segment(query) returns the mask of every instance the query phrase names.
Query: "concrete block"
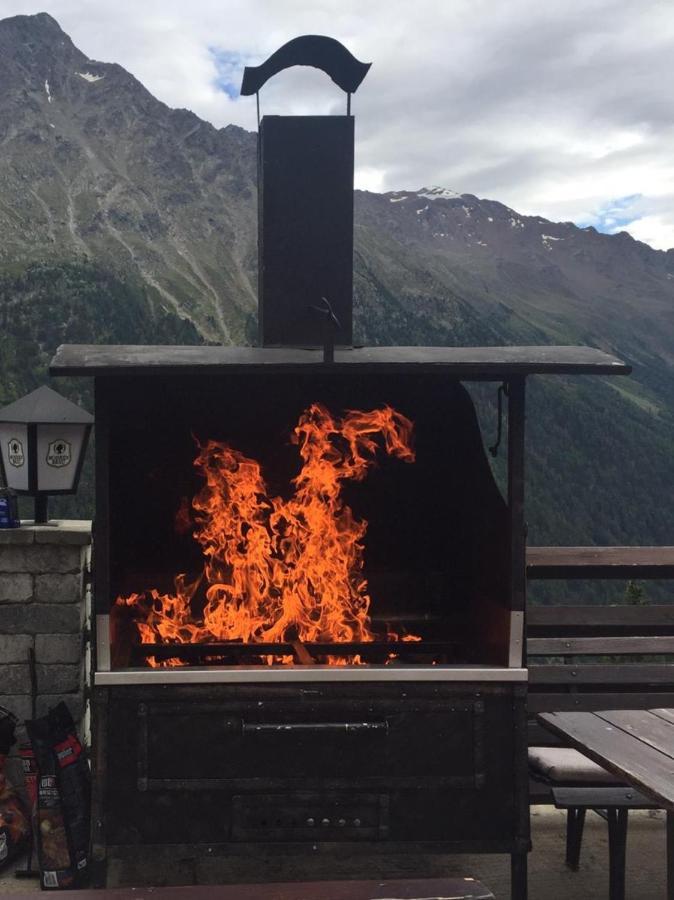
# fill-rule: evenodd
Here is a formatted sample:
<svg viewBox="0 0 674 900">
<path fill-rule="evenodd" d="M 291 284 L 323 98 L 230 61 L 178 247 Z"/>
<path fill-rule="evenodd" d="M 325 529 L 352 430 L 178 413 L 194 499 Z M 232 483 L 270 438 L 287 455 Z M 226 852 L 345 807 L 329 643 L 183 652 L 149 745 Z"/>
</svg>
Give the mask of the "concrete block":
<svg viewBox="0 0 674 900">
<path fill-rule="evenodd" d="M 34 645 L 34 639 L 32 635 L 16 634 L 18 635 L 6 635 L 0 634 L 0 666 L 12 663 L 27 663 L 28 651 Z"/>
<path fill-rule="evenodd" d="M 0 529 L 0 545 L 19 544 L 24 545 L 34 543 L 35 537 L 35 533 L 33 528 L 20 527 L 16 529 Z"/>
<path fill-rule="evenodd" d="M 73 603 L 81 601 L 83 596 L 83 585 L 82 572 L 77 573 L 59 573 L 35 574 L 35 601 L 42 603 Z"/>
<path fill-rule="evenodd" d="M 38 634 L 35 638 L 35 648 L 36 660 L 38 664 L 68 663 L 80 663 L 83 655 L 83 642 L 81 633 L 74 634 Z M 0 646 L 3 638 L 0 638 Z"/>
<path fill-rule="evenodd" d="M 29 573 L 23 573 L 15 572 L 13 573 L 0 573 L 0 603 L 21 603 L 30 602 L 33 598 L 33 576 Z"/>
<path fill-rule="evenodd" d="M 35 543 L 40 543 L 64 545 L 75 545 L 84 546 L 91 543 L 91 522 L 87 520 L 53 520 L 48 526 L 33 526 Z"/>
<path fill-rule="evenodd" d="M 68 693 L 76 691 L 82 687 L 82 669 L 80 665 L 52 664 L 45 665 L 37 663 L 37 684 L 39 694 L 48 691 L 52 694 Z M 14 668 L 12 665 L 6 668 Z"/>
<path fill-rule="evenodd" d="M 84 700 L 82 692 L 74 692 L 67 694 L 43 694 L 38 696 L 37 701 L 37 715 L 40 716 L 46 715 L 50 708 L 54 707 L 60 702 L 65 702 L 77 726 L 83 716 L 84 708 Z"/>
<path fill-rule="evenodd" d="M 31 699 L 29 694 L 5 694 L 0 692 L 0 705 L 10 710 L 21 722 L 31 718 Z"/>
<path fill-rule="evenodd" d="M 0 634 L 10 635 L 15 634 L 21 634 L 80 633 L 83 620 L 83 610 L 80 604 L 42 604 L 32 603 L 27 605 L 13 604 L 0 604 Z"/>
<path fill-rule="evenodd" d="M 19 694 L 29 694 L 31 689 L 29 669 L 28 664 L 10 664 L 6 665 L 0 665 L 0 692 L 4 694 L 14 695 Z"/>
<path fill-rule="evenodd" d="M 18 545 L 10 545 L 0 547 L 0 572 L 35 572 L 39 573 L 58 572 L 78 572 L 82 566 L 82 551 L 80 546 L 46 544 Z"/>
</svg>

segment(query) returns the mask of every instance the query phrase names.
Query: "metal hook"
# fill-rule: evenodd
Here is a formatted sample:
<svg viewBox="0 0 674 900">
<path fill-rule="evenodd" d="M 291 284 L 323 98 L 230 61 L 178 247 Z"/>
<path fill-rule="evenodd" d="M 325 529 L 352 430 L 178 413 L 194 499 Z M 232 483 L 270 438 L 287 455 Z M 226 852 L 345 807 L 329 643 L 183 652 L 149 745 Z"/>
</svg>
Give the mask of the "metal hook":
<svg viewBox="0 0 674 900">
<path fill-rule="evenodd" d="M 497 393 L 497 403 L 498 407 L 497 416 L 497 434 L 495 443 L 488 448 L 490 454 L 495 458 L 497 457 L 502 438 L 503 403 L 503 395 L 508 396 L 508 387 L 506 383 L 502 383 L 499 387 Z"/>
</svg>

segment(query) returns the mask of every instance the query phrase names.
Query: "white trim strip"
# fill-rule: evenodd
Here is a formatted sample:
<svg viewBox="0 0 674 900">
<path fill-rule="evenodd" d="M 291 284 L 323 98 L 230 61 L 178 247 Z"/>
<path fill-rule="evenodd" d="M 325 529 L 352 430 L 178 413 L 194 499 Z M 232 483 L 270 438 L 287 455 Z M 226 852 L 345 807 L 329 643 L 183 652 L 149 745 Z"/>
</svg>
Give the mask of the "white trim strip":
<svg viewBox="0 0 674 900">
<path fill-rule="evenodd" d="M 155 669 L 147 668 L 110 671 L 97 671 L 94 676 L 95 686 L 157 684 L 238 683 L 330 682 L 469 682 L 526 682 L 528 677 L 527 669 L 521 668 L 457 666 L 323 666 L 225 666 L 201 667 L 191 666 Z"/>
<path fill-rule="evenodd" d="M 511 611 L 510 618 L 509 660 L 509 667 L 518 668 L 522 666 L 523 656 L 524 616 L 523 611 Z"/>
<path fill-rule="evenodd" d="M 96 651 L 97 667 L 98 671 L 109 671 L 111 668 L 110 645 L 110 619 L 109 615 L 98 614 L 96 617 Z"/>
</svg>

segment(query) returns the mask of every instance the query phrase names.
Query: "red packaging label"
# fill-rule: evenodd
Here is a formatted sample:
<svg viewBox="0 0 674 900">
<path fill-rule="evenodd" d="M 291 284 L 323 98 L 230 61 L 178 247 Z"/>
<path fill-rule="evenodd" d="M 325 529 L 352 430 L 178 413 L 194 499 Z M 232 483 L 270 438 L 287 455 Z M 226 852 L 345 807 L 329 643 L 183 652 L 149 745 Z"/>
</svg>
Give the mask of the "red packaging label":
<svg viewBox="0 0 674 900">
<path fill-rule="evenodd" d="M 77 737 L 73 735 L 69 735 L 65 741 L 59 744 L 54 745 L 54 750 L 56 754 L 60 767 L 63 768 L 75 762 L 82 752 L 82 747 Z"/>
</svg>

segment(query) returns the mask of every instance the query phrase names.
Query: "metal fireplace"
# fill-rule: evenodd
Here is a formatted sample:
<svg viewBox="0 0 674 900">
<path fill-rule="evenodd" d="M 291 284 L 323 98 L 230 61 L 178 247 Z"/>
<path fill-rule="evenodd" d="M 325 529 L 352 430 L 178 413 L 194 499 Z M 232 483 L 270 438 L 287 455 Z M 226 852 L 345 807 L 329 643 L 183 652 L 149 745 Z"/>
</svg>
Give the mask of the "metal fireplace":
<svg viewBox="0 0 674 900">
<path fill-rule="evenodd" d="M 405 854 L 408 869 L 425 853 L 484 852 L 512 854 L 514 896 L 525 897 L 529 841 L 526 733 L 524 452 L 525 382 L 529 374 L 620 373 L 627 367 L 599 350 L 573 347 L 505 348 L 351 348 L 351 275 L 335 271 L 350 260 L 351 234 L 339 244 L 349 252 L 326 265 L 327 247 L 293 240 L 293 228 L 275 232 L 282 167 L 265 154 L 290 153 L 297 128 L 262 122 L 261 135 L 276 134 L 260 150 L 261 269 L 265 273 L 262 347 L 62 346 L 52 363 L 51 374 L 94 376 L 96 405 L 95 660 L 93 695 L 95 783 L 93 852 L 101 884 L 113 862 L 116 881 L 135 880 L 155 862 L 165 880 L 259 878 L 260 859 L 283 861 L 299 877 L 385 871 L 390 854 Z M 493 477 L 466 382 L 491 381 L 502 386 L 507 405 L 507 494 L 503 497 Z M 352 175 L 332 185 L 323 175 L 325 141 L 305 142 L 307 128 L 325 136 L 325 120 L 303 123 L 298 209 L 328 209 L 335 192 L 352 192 Z M 353 130 L 328 124 L 329 134 L 344 134 L 348 176 Z M 285 63 L 301 61 L 310 44 L 295 48 Z M 342 197 L 338 204 L 344 228 L 351 225 Z"/>
</svg>

